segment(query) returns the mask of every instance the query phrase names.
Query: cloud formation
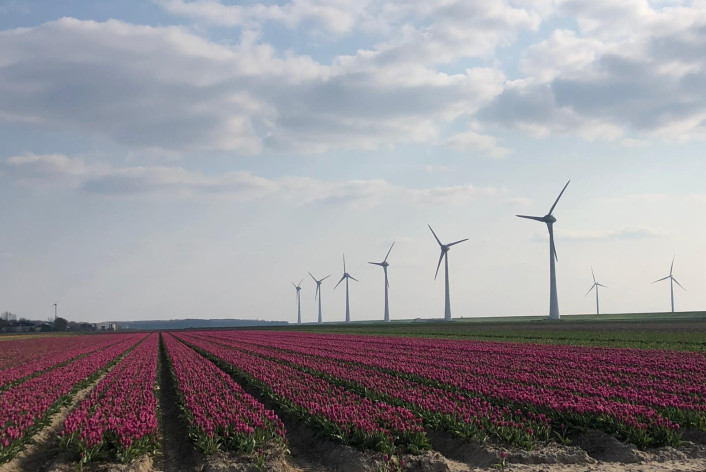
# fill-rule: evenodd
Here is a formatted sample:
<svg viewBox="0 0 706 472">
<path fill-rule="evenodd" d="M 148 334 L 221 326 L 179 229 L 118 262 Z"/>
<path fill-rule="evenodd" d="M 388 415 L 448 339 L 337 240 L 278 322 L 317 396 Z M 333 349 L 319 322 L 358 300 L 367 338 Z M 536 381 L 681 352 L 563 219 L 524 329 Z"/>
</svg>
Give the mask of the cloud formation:
<svg viewBox="0 0 706 472">
<path fill-rule="evenodd" d="M 649 238 L 663 237 L 669 235 L 669 232 L 661 229 L 643 226 L 631 226 L 615 230 L 595 231 L 566 230 L 561 232 L 561 236 L 562 240 L 583 242 L 581 241 L 598 241 L 603 240 L 607 241 L 622 240 L 644 239 Z"/>
<path fill-rule="evenodd" d="M 154 148 L 184 152 L 214 150 L 253 155 L 266 150 L 293 152 L 322 152 L 332 149 L 368 149 L 408 142 L 432 142 L 437 140 L 440 124 L 471 113 L 502 91 L 503 74 L 495 68 L 477 67 L 458 73 L 444 73 L 428 67 L 423 59 L 408 60 L 398 53 L 383 57 L 398 46 L 389 45 L 350 56 L 340 56 L 327 66 L 303 54 L 281 53 L 246 32 L 238 44 L 227 45 L 209 41 L 182 27 L 137 26 L 114 20 L 99 22 L 65 18 L 42 25 L 0 32 L 0 121 L 29 123 L 51 129 L 70 129 L 88 135 L 102 135 L 131 148 Z"/>
<path fill-rule="evenodd" d="M 706 82 L 706 56 L 698 51 L 706 51 L 706 9 L 701 2 L 687 2 L 671 6 L 652 5 L 644 0 L 633 0 L 621 3 L 580 0 L 561 1 L 559 13 L 576 21 L 579 26 L 578 31 L 556 29 L 550 37 L 528 48 L 520 64 L 524 78 L 508 82 L 502 94 L 479 113 L 484 120 L 506 127 L 522 129 L 538 135 L 576 133 L 588 139 L 616 140 L 632 134 L 676 141 L 706 138 L 706 92 L 699 84 Z"/>
<path fill-rule="evenodd" d="M 230 172 L 213 176 L 208 176 L 179 167 L 150 166 L 116 167 L 106 164 L 87 163 L 81 159 L 58 154 L 44 155 L 26 154 L 9 158 L 0 165 L 0 173 L 12 181 L 28 185 L 51 187 L 73 188 L 89 194 L 109 196 L 155 195 L 173 197 L 202 197 L 217 196 L 248 200 L 271 198 L 292 201 L 299 204 L 321 203 L 334 205 L 349 204 L 374 205 L 393 200 L 398 202 L 427 205 L 446 204 L 463 205 L 483 197 L 499 195 L 501 191 L 491 187 L 478 187 L 469 185 L 423 188 L 412 188 L 395 185 L 383 180 L 355 180 L 339 182 L 318 180 L 313 178 L 288 176 L 275 179 L 266 179 L 244 171 Z"/>
</svg>

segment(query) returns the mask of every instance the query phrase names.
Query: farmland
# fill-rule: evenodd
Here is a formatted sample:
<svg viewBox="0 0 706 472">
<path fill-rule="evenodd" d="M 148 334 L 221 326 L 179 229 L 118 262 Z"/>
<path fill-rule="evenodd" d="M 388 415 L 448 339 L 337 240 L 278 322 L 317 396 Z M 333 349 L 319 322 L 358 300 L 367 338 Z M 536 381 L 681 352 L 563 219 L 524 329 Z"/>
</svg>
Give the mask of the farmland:
<svg viewBox="0 0 706 472">
<path fill-rule="evenodd" d="M 519 329 L 508 324 L 454 322 L 456 336 L 444 336 L 445 324 L 413 324 L 327 326 L 298 330 L 238 330 L 113 334 L 72 337 L 29 337 L 0 343 L 0 470 L 174 470 L 498 470 L 704 470 L 706 466 L 706 360 L 698 338 L 673 336 L 679 330 L 647 329 L 604 330 L 604 324 L 576 320 L 584 330 L 549 329 Z M 602 346 L 620 341 L 629 346 L 673 343 L 677 349 L 640 349 Z M 521 335 L 532 336 L 532 342 L 519 342 Z M 489 340 L 505 332 L 504 342 Z M 560 342 L 571 336 L 583 342 Z M 680 332 L 694 334 L 694 325 Z"/>
</svg>

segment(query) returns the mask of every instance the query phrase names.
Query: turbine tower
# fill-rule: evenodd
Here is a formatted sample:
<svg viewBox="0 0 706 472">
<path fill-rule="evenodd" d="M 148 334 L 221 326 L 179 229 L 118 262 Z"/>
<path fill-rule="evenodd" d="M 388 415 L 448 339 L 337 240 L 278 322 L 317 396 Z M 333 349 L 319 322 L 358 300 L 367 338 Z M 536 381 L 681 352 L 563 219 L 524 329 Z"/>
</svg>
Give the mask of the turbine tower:
<svg viewBox="0 0 706 472">
<path fill-rule="evenodd" d="M 447 244 L 442 244 L 430 225 L 428 225 L 440 247 L 441 252 L 435 275 L 435 281 L 443 258 L 445 262 L 445 310 L 444 321 L 451 321 L 450 297 L 449 290 L 448 258 L 447 254 L 451 246 L 468 240 L 468 238 L 457 241 Z"/>
<path fill-rule="evenodd" d="M 668 276 L 664 277 L 653 282 L 653 284 L 663 280 L 670 279 L 671 306 L 672 314 L 675 311 L 674 306 L 674 296 L 673 283 L 677 283 L 682 289 L 687 290 L 672 276 L 673 270 L 674 261 L 675 255 L 670 268 L 670 272 Z"/>
<path fill-rule="evenodd" d="M 389 286 L 387 269 L 390 263 L 387 263 L 387 259 L 395 243 L 393 242 L 385 258 L 382 262 L 369 262 L 369 264 L 377 265 L 382 267 L 384 271 L 385 284 L 384 289 L 385 299 L 384 308 L 384 322 L 390 322 L 389 314 L 388 293 Z"/>
<path fill-rule="evenodd" d="M 321 296 L 320 291 L 320 287 L 322 282 L 329 277 L 331 276 L 329 275 L 327 276 L 319 280 L 318 280 L 309 272 L 310 275 L 317 285 L 316 289 L 315 298 L 315 300 L 318 296 L 318 323 L 321 324 L 322 322 Z"/>
<path fill-rule="evenodd" d="M 50 305 L 54 307 L 54 320 L 55 322 L 57 318 L 58 306 L 58 302 L 52 305 Z"/>
<path fill-rule="evenodd" d="M 294 284 L 292 281 L 292 283 L 296 290 L 297 311 L 298 317 L 298 324 L 301 324 L 301 313 L 300 298 L 301 284 L 303 280 L 303 277 L 298 284 Z"/>
<path fill-rule="evenodd" d="M 342 277 L 333 289 L 335 290 L 345 278 L 346 284 L 345 283 L 346 291 L 346 320 L 345 318 L 346 323 L 350 323 L 350 317 L 349 294 L 349 278 L 357 282 L 359 281 L 356 279 L 348 273 L 347 274 L 345 260 L 345 255 L 343 255 L 343 264 L 344 272 Z"/>
<path fill-rule="evenodd" d="M 570 179 L 564 187 L 549 211 L 548 214 L 542 217 L 537 216 L 515 215 L 522 218 L 530 219 L 546 223 L 548 229 L 550 240 L 550 306 L 549 319 L 560 320 L 556 282 L 556 275 L 555 260 L 558 261 L 558 257 L 555 248 L 553 229 L 553 225 L 557 220 L 552 214 L 559 200 L 570 182 Z"/>
<path fill-rule="evenodd" d="M 600 287 L 609 288 L 597 282 L 592 268 L 591 266 L 591 270 L 593 278 L 594 283 L 592 286 L 588 291 L 585 296 L 587 296 L 591 291 L 595 289 L 596 301 L 596 315 L 600 315 L 599 308 L 599 304 L 598 287 Z"/>
</svg>

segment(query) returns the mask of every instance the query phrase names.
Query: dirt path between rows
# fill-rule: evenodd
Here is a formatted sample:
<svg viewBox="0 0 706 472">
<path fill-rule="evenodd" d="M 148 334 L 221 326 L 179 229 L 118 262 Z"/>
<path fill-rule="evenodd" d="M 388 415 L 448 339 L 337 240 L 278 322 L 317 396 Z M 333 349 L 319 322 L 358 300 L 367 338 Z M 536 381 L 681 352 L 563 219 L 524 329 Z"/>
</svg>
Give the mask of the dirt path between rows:
<svg viewBox="0 0 706 472">
<path fill-rule="evenodd" d="M 160 411 L 159 418 L 159 424 L 162 448 L 154 457 L 154 470 L 169 472 L 194 472 L 203 470 L 204 457 L 194 447 L 188 435 L 188 427 L 181 414 L 178 402 L 178 396 L 169 369 L 169 362 L 162 343 L 160 341 L 159 354 L 159 367 L 158 378 L 159 384 L 158 399 Z"/>
</svg>

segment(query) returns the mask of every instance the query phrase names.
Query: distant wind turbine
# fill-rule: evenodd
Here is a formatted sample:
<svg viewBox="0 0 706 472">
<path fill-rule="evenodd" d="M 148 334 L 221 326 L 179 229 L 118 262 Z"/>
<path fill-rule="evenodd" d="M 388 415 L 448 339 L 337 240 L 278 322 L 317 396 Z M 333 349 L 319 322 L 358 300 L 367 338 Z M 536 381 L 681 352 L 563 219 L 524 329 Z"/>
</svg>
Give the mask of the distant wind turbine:
<svg viewBox="0 0 706 472">
<path fill-rule="evenodd" d="M 322 282 L 326 279 L 330 277 L 332 275 L 329 275 L 319 280 L 318 280 L 309 272 L 310 275 L 317 285 L 315 296 L 315 300 L 318 296 L 318 324 L 322 323 L 322 319 L 321 298 L 320 287 Z"/>
<path fill-rule="evenodd" d="M 369 262 L 369 264 L 377 265 L 382 267 L 384 271 L 385 284 L 384 288 L 385 292 L 384 314 L 384 322 L 390 322 L 389 314 L 388 293 L 389 286 L 387 269 L 389 265 L 387 259 L 395 243 L 393 242 L 385 258 L 382 262 Z"/>
<path fill-rule="evenodd" d="M 548 214 L 542 217 L 535 216 L 515 215 L 522 218 L 530 219 L 546 223 L 549 232 L 550 240 L 550 308 L 549 319 L 560 319 L 558 301 L 556 282 L 556 275 L 555 260 L 558 260 L 555 247 L 553 231 L 553 225 L 557 220 L 552 214 L 559 200 L 570 182 L 570 179 L 564 187 L 549 211 Z"/>
<path fill-rule="evenodd" d="M 430 225 L 428 225 L 440 247 L 441 252 L 435 275 L 435 281 L 443 258 L 445 262 L 445 310 L 444 321 L 451 321 L 450 297 L 449 290 L 448 258 L 447 254 L 451 246 L 468 240 L 468 238 L 457 241 L 447 244 L 442 244 Z"/>
<path fill-rule="evenodd" d="M 595 289 L 596 301 L 596 314 L 599 315 L 599 304 L 598 287 L 600 287 L 609 288 L 597 282 L 592 268 L 591 266 L 591 270 L 593 278 L 594 283 L 590 289 L 588 291 L 585 296 L 587 296 L 591 291 Z"/>
<path fill-rule="evenodd" d="M 677 283 L 682 289 L 687 290 L 672 276 L 674 263 L 675 255 L 670 268 L 670 272 L 668 276 L 664 277 L 653 282 L 653 284 L 663 280 L 670 279 L 671 306 L 672 314 L 675 311 L 674 306 L 674 298 L 673 283 Z"/>
<path fill-rule="evenodd" d="M 55 322 L 57 318 L 58 306 L 58 302 L 51 305 L 52 306 L 54 307 L 54 320 Z"/>
<path fill-rule="evenodd" d="M 297 311 L 298 315 L 298 324 L 301 324 L 301 313 L 300 298 L 301 284 L 303 280 L 303 277 L 297 285 L 292 282 L 296 290 Z"/>
<path fill-rule="evenodd" d="M 335 290 L 345 278 L 346 285 L 345 283 L 346 291 L 346 323 L 350 323 L 350 316 L 349 293 L 349 278 L 357 282 L 359 281 L 349 274 L 346 270 L 345 255 L 343 255 L 343 264 L 344 272 L 342 277 L 333 289 Z"/>
</svg>

